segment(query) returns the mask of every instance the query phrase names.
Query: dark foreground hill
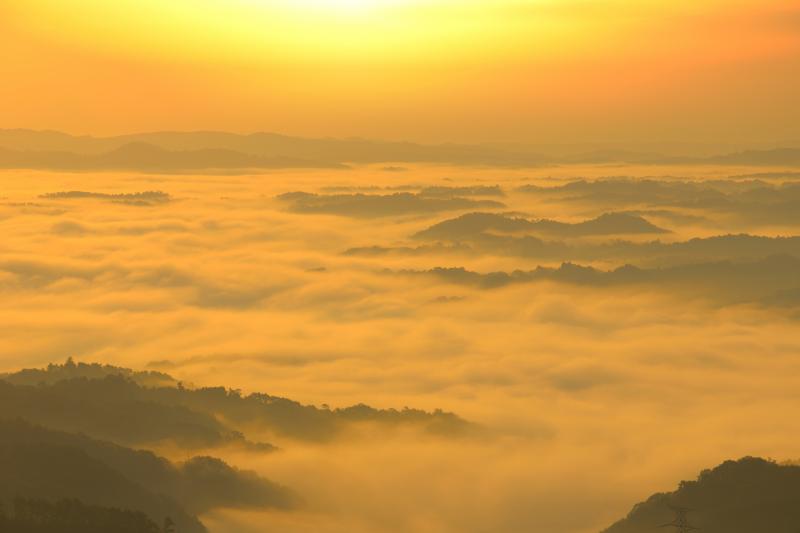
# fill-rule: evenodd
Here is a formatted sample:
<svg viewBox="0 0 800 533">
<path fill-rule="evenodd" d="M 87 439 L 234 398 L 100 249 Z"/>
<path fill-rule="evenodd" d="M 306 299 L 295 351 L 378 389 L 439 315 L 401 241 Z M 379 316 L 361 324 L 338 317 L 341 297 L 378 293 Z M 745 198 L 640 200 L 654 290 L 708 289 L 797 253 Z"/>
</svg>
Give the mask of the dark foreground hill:
<svg viewBox="0 0 800 533">
<path fill-rule="evenodd" d="M 11 533 L 161 533 L 175 527 L 170 517 L 165 518 L 163 530 L 143 513 L 115 508 L 87 505 L 75 499 L 66 499 L 55 502 L 17 497 L 8 507 L 8 512 L 4 507 L 0 507 L 0 531 Z"/>
<path fill-rule="evenodd" d="M 396 427 L 414 427 L 425 432 L 453 436 L 473 429 L 469 423 L 450 413 L 413 410 L 381 410 L 362 405 L 339 409 L 320 408 L 265 394 L 242 395 L 239 391 L 222 388 L 195 388 L 186 386 L 167 375 L 155 372 L 139 372 L 105 365 L 74 363 L 71 359 L 65 364 L 0 376 L 0 503 L 6 509 L 20 498 L 44 502 L 45 506 L 76 500 L 85 505 L 142 512 L 152 523 L 160 524 L 169 516 L 180 533 L 202 533 L 206 530 L 196 516 L 219 508 L 295 510 L 301 499 L 293 491 L 250 472 L 237 469 L 214 457 L 199 456 L 177 464 L 148 451 L 133 450 L 130 446 L 166 445 L 187 452 L 240 445 L 251 451 L 272 452 L 273 446 L 246 440 L 243 431 L 268 431 L 279 437 L 317 441 L 329 440 L 358 424 L 378 425 L 383 431 Z M 141 522 L 129 531 L 149 533 L 147 522 Z M 19 532 L 51 533 L 52 529 L 25 529 L 21 524 Z M 61 512 L 47 506 L 42 512 Z M 109 527 L 108 531 L 128 531 Z"/>
<path fill-rule="evenodd" d="M 262 393 L 245 394 L 222 387 L 198 388 L 185 387 L 165 374 L 136 372 L 116 367 L 69 362 L 64 365 L 53 365 L 41 370 L 26 370 L 13 374 L 0 375 L 0 399 L 6 417 L 19 417 L 54 429 L 83 432 L 94 437 L 127 445 L 143 446 L 164 442 L 175 443 L 184 448 L 209 448 L 234 445 L 271 451 L 270 444 L 249 442 L 243 435 L 251 431 L 268 432 L 276 436 L 309 441 L 326 441 L 344 433 L 353 425 L 367 423 L 380 425 L 384 430 L 399 427 L 410 427 L 441 436 L 459 436 L 474 430 L 473 425 L 453 414 L 440 411 L 429 412 L 413 409 L 377 409 L 364 405 L 335 409 L 321 408 Z"/>
<path fill-rule="evenodd" d="M 193 515 L 221 507 L 252 509 L 280 508 L 287 509 L 296 506 L 297 498 L 289 490 L 249 472 L 239 470 L 211 457 L 196 457 L 178 465 L 147 451 L 138 451 L 84 436 L 49 430 L 20 420 L 0 420 L 0 501 L 8 502 L 17 497 L 45 499 L 51 501 L 76 498 L 89 504 L 130 509 L 141 511 L 158 523 L 169 515 L 179 525 L 181 531 L 194 532 L 205 530 Z"/>
<path fill-rule="evenodd" d="M 175 444 L 185 449 L 204 449 L 222 446 L 236 445 L 268 451 L 274 449 L 269 444 L 250 443 L 240 434 L 226 427 L 209 414 L 192 410 L 183 406 L 154 401 L 146 389 L 121 376 L 109 376 L 102 379 L 78 378 L 36 386 L 14 385 L 0 380 L 0 398 L 4 416 L 21 418 L 57 430 L 84 433 L 93 437 L 131 446 L 147 446 L 161 444 Z"/>
<path fill-rule="evenodd" d="M 145 514 L 149 519 L 158 522 L 170 516 L 185 533 L 205 533 L 204 526 L 173 499 L 153 491 L 129 479 L 105 463 L 88 455 L 78 448 L 47 442 L 9 442 L 4 438 L 0 445 L 0 501 L 9 502 L 17 498 L 41 499 L 47 501 L 56 501 L 66 499 L 76 499 L 98 506 L 131 509 Z M 11 428 L 5 427 L 1 431 L 5 438 Z"/>
<path fill-rule="evenodd" d="M 690 524 L 705 533 L 797 533 L 800 529 L 800 466 L 784 465 L 758 458 L 745 458 L 738 461 L 728 461 L 711 470 L 703 471 L 696 481 L 683 481 L 675 492 L 655 494 L 646 501 L 636 505 L 627 517 L 607 529 L 602 533 L 648 533 L 675 520 L 675 513 L 670 507 L 688 508 L 687 517 Z"/>
</svg>

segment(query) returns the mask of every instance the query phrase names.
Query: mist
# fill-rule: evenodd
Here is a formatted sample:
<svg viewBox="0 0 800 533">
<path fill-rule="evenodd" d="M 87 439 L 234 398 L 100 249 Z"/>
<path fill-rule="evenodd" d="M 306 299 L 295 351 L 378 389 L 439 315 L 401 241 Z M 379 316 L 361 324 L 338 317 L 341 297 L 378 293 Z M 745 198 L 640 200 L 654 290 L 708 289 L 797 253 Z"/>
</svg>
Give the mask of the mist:
<svg viewBox="0 0 800 533">
<path fill-rule="evenodd" d="M 793 217 L 753 215 L 747 197 L 793 186 L 790 179 L 768 178 L 753 186 L 743 167 L 670 167 L 670 178 L 649 166 L 614 167 L 614 178 L 601 166 L 509 170 L 424 165 L 393 173 L 369 166 L 343 170 L 286 170 L 239 176 L 5 171 L 0 219 L 3 231 L 0 289 L 4 293 L 0 361 L 8 373 L 72 359 L 156 372 L 143 386 L 230 387 L 246 395 L 257 391 L 332 410 L 365 403 L 375 408 L 451 412 L 475 428 L 460 435 L 426 431 L 421 425 L 363 420 L 315 436 L 210 410 L 214 418 L 191 418 L 217 436 L 201 439 L 174 431 L 176 417 L 142 432 L 120 433 L 97 413 L 92 426 L 54 418 L 30 402 L 22 413 L 34 422 L 131 445 L 146 445 L 180 463 L 202 449 L 291 490 L 303 503 L 288 509 L 218 508 L 200 515 L 211 532 L 259 531 L 266 526 L 283 531 L 560 531 L 568 533 L 598 532 L 626 513 L 633 503 L 724 460 L 750 455 L 788 459 L 797 456 L 792 409 L 797 400 L 797 270 L 756 272 L 797 255 Z M 625 203 L 597 194 L 563 197 L 573 183 L 624 188 Z M 743 199 L 707 204 L 695 201 L 699 190 L 707 197 Z M 359 254 L 351 251 L 378 248 L 386 253 Z M 142 396 L 163 404 L 166 397 Z"/>
</svg>

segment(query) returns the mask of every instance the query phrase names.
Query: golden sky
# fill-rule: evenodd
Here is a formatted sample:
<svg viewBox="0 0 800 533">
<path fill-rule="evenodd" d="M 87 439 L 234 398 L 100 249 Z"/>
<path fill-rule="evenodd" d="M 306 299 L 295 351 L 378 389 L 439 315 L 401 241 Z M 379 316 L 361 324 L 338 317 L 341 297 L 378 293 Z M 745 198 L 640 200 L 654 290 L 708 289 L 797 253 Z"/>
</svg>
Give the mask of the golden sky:
<svg viewBox="0 0 800 533">
<path fill-rule="evenodd" d="M 218 129 L 236 131 L 273 131 L 299 135 L 364 136 L 398 139 L 435 140 L 571 141 L 608 140 L 778 141 L 799 139 L 800 108 L 795 101 L 800 91 L 800 10 L 794 0 L 526 0 L 116 0 L 10 0 L 0 4 L 0 44 L 6 56 L 0 64 L 0 126 L 62 129 L 70 132 L 102 134 L 168 129 Z"/>
</svg>

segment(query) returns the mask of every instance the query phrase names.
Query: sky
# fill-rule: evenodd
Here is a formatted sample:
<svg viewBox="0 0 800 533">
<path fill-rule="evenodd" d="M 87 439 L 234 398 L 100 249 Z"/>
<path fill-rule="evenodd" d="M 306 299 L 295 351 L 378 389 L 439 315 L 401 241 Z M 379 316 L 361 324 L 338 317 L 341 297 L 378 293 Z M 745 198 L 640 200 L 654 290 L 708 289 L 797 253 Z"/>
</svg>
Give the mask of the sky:
<svg viewBox="0 0 800 533">
<path fill-rule="evenodd" d="M 800 138 L 800 106 L 795 105 L 800 86 L 800 7 L 792 0 L 687 1 L 621 0 L 421 0 L 118 0 L 10 0 L 0 4 L 0 44 L 7 55 L 0 67 L 0 125 L 98 135 L 160 130 L 271 131 L 304 136 L 353 136 L 433 142 L 474 141 L 571 143 L 592 141 L 789 142 Z"/>
</svg>

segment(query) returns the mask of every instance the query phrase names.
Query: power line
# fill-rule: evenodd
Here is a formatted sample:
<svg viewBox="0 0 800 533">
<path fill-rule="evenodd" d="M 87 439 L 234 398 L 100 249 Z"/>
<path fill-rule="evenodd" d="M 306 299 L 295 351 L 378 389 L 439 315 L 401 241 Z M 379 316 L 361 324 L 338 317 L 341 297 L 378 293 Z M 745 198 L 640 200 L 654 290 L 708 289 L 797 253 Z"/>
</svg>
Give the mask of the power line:
<svg viewBox="0 0 800 533">
<path fill-rule="evenodd" d="M 692 510 L 684 507 L 678 507 L 670 506 L 676 516 L 673 522 L 658 527 L 670 527 L 675 528 L 680 533 L 687 533 L 700 529 L 691 525 L 688 520 L 688 513 Z"/>
</svg>

